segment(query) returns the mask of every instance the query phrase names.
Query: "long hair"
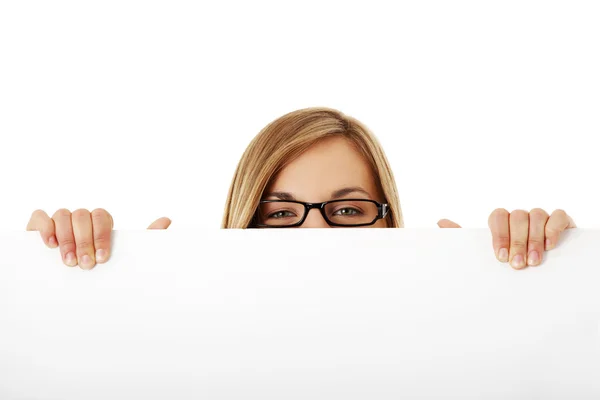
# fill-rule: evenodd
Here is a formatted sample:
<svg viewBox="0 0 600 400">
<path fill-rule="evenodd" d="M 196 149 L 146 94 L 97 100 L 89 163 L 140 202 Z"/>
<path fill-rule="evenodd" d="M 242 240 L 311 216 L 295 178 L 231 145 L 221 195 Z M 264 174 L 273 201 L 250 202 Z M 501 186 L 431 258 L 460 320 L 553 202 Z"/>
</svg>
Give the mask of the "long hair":
<svg viewBox="0 0 600 400">
<path fill-rule="evenodd" d="M 247 147 L 238 164 L 228 194 L 221 228 L 248 228 L 256 211 L 264 191 L 278 172 L 314 144 L 323 139 L 335 136 L 344 137 L 354 144 L 371 168 L 377 189 L 382 193 L 390 209 L 386 221 L 388 227 L 403 228 L 403 221 L 399 198 L 393 174 L 383 150 L 375 136 L 361 122 L 334 109 L 320 107 L 303 109 L 291 112 L 275 120 L 262 129 Z"/>
</svg>

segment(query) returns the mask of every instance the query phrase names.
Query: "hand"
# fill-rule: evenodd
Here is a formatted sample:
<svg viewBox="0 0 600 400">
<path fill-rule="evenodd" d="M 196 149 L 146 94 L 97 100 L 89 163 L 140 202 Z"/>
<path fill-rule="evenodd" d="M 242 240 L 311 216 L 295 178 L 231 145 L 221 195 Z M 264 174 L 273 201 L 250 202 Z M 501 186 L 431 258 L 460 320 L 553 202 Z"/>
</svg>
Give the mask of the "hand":
<svg viewBox="0 0 600 400">
<path fill-rule="evenodd" d="M 544 250 L 549 250 L 556 247 L 561 233 L 567 229 L 576 228 L 573 219 L 562 210 L 555 210 L 550 217 L 544 210 L 537 208 L 530 211 L 516 210 L 511 213 L 504 209 L 498 208 L 491 213 L 488 220 L 488 224 L 492 234 L 493 246 L 497 259 L 502 262 L 509 261 L 511 266 L 516 269 L 523 269 L 526 265 L 535 266 L 542 264 Z M 461 228 L 458 224 L 448 220 L 439 220 L 438 225 L 442 228 Z"/>
<path fill-rule="evenodd" d="M 68 210 L 62 209 L 56 212 L 51 219 L 42 209 L 34 211 L 27 226 L 27 231 L 39 231 L 43 241 L 48 247 L 53 248 L 59 247 L 63 262 L 68 266 L 74 266 L 78 265 L 83 269 L 92 269 L 96 263 L 103 263 L 107 261 L 110 255 L 111 233 L 114 225 L 112 216 L 104 209 L 96 209 L 90 213 L 87 209 L 78 209 L 72 213 Z M 147 229 L 167 229 L 172 222 L 167 218 L 160 218 L 151 224 Z"/>
</svg>

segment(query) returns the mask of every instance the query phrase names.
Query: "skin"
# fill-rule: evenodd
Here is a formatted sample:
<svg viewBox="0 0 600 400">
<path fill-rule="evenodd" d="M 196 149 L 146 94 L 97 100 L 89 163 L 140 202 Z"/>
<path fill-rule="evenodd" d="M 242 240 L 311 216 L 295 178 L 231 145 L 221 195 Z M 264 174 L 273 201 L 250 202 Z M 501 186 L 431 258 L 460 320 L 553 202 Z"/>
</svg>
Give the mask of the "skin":
<svg viewBox="0 0 600 400">
<path fill-rule="evenodd" d="M 265 190 L 264 200 L 296 200 L 310 202 L 319 202 L 334 200 L 333 193 L 343 189 L 356 189 L 336 198 L 346 198 L 369 199 L 384 202 L 383 195 L 378 192 L 369 167 L 362 157 L 347 140 L 338 137 L 329 139 L 314 145 L 282 170 Z M 301 228 L 326 228 L 330 227 L 317 209 L 311 209 Z M 380 219 L 374 225 L 366 227 L 382 228 L 386 227 L 386 221 Z M 288 193 L 294 198 L 290 199 L 275 195 L 272 193 Z"/>
<path fill-rule="evenodd" d="M 283 192 L 299 201 L 316 202 L 332 200 L 332 193 L 347 188 L 360 189 L 346 192 L 341 198 L 363 198 L 384 202 L 383 196 L 378 191 L 368 164 L 354 147 L 345 138 L 338 137 L 325 140 L 314 145 L 279 172 L 265 192 L 265 200 L 280 200 Z M 27 226 L 27 231 L 39 231 L 43 241 L 50 248 L 59 247 L 63 262 L 68 266 L 79 266 L 83 269 L 91 269 L 98 263 L 105 263 L 110 258 L 110 239 L 114 223 L 112 217 L 105 209 L 97 209 L 91 212 L 84 209 L 77 210 L 72 213 L 65 209 L 60 209 L 50 218 L 43 210 L 35 210 Z M 498 261 L 509 262 L 514 269 L 521 269 L 528 265 L 536 266 L 541 264 L 544 252 L 553 249 L 558 244 L 560 235 L 564 230 L 576 227 L 571 217 L 562 210 L 556 210 L 550 215 L 539 207 L 530 211 L 516 210 L 512 212 L 499 208 L 490 213 L 488 224 L 492 234 L 493 248 Z M 311 209 L 301 228 L 330 228 L 318 210 Z M 164 216 L 153 222 L 147 229 L 167 229 L 172 222 Z M 443 218 L 437 223 L 440 228 L 460 228 L 459 224 Z M 379 220 L 371 227 L 382 228 L 387 226 L 385 220 Z"/>
</svg>

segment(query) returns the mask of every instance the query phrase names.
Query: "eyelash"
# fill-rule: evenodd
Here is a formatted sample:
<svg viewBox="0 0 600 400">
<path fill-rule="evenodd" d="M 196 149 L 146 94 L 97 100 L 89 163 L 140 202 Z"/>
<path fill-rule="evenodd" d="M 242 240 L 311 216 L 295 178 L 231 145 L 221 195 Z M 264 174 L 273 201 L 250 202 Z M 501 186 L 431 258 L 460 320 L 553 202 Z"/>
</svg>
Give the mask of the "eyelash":
<svg viewBox="0 0 600 400">
<path fill-rule="evenodd" d="M 267 217 L 268 218 L 285 218 L 283 217 L 274 217 L 274 215 L 280 213 L 284 212 L 285 213 L 289 213 L 293 215 L 291 216 L 296 216 L 292 211 L 286 210 L 280 210 L 268 214 Z"/>
</svg>

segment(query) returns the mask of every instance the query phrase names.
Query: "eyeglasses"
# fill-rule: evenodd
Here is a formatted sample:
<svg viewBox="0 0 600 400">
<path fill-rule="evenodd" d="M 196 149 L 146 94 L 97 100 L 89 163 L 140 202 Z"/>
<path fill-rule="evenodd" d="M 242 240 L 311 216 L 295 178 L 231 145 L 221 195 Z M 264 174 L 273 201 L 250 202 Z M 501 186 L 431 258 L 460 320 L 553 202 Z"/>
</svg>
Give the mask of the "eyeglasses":
<svg viewBox="0 0 600 400">
<path fill-rule="evenodd" d="M 330 226 L 355 227 L 373 225 L 377 220 L 385 218 L 389 210 L 388 204 L 365 199 L 342 199 L 316 203 L 311 203 L 298 201 L 278 200 L 264 200 L 260 202 L 254 217 L 252 226 L 257 227 L 278 228 L 302 226 L 310 210 L 314 208 L 319 209 L 324 219 Z"/>
</svg>

